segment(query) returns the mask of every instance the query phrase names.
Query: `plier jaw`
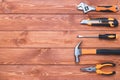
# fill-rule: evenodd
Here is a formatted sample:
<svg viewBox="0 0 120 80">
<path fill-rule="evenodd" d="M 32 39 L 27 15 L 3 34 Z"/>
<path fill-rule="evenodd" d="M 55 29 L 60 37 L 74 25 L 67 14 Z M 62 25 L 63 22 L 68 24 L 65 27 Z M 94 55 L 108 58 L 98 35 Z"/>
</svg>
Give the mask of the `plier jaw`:
<svg viewBox="0 0 120 80">
<path fill-rule="evenodd" d="M 111 67 L 115 67 L 115 63 L 107 62 L 99 64 L 97 64 L 97 65 L 93 67 L 81 68 L 80 70 L 84 72 L 96 72 L 97 74 L 106 75 L 114 75 L 116 72 L 115 71 L 107 72 L 100 70 L 101 68 L 109 66 Z"/>
<path fill-rule="evenodd" d="M 87 67 L 85 68 L 81 68 L 80 70 L 84 72 L 96 72 L 96 68 L 94 67 Z"/>
</svg>

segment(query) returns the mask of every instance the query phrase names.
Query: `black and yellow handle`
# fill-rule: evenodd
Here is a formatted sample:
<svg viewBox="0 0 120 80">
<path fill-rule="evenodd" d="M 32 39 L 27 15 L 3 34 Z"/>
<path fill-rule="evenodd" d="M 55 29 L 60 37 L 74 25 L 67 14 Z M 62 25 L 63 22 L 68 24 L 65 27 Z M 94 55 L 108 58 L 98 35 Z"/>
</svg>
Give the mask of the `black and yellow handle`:
<svg viewBox="0 0 120 80">
<path fill-rule="evenodd" d="M 118 11 L 118 7 L 114 5 L 112 6 L 100 6 L 96 7 L 96 11 L 105 12 L 117 12 Z"/>
<path fill-rule="evenodd" d="M 110 66 L 111 67 L 115 67 L 117 65 L 115 63 L 109 62 L 104 62 L 106 63 L 98 64 L 96 66 L 96 72 L 97 74 L 106 75 L 113 75 L 117 72 L 113 71 L 109 72 L 101 71 L 100 69 L 104 67 Z"/>
<path fill-rule="evenodd" d="M 87 55 L 91 54 L 90 55 L 92 54 L 97 55 L 95 54 L 102 55 L 120 55 L 120 49 L 114 49 L 116 50 L 112 49 L 81 49 L 81 53 L 82 55 L 87 54 Z"/>
<path fill-rule="evenodd" d="M 118 22 L 115 18 L 92 18 L 88 20 L 98 21 L 94 23 L 89 24 L 91 25 L 94 26 L 100 26 L 113 27 L 117 27 L 119 23 Z"/>
<path fill-rule="evenodd" d="M 99 34 L 99 39 L 109 39 L 114 40 L 112 39 L 117 39 L 119 37 L 115 34 Z"/>
</svg>

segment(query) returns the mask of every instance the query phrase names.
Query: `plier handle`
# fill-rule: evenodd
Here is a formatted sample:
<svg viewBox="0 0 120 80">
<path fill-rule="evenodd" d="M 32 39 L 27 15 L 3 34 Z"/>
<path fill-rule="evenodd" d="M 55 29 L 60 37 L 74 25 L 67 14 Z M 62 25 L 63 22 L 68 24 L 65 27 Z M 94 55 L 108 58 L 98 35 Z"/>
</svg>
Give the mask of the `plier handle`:
<svg viewBox="0 0 120 80">
<path fill-rule="evenodd" d="M 86 72 L 96 72 L 97 74 L 106 75 L 114 75 L 116 72 L 115 71 L 107 72 L 100 70 L 102 68 L 108 66 L 115 67 L 117 65 L 115 63 L 109 62 L 104 62 L 106 63 L 97 64 L 97 65 L 93 67 L 82 68 L 79 70 Z"/>
</svg>

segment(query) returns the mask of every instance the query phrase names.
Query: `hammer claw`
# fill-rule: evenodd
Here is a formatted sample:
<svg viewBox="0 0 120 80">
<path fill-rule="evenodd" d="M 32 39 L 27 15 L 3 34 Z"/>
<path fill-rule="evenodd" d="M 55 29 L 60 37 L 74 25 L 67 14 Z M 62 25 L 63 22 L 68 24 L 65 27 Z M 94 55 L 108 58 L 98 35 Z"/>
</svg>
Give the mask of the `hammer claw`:
<svg viewBox="0 0 120 80">
<path fill-rule="evenodd" d="M 80 59 L 79 61 L 79 58 L 81 52 L 79 46 L 81 45 L 82 41 L 78 43 L 75 48 L 75 62 L 78 63 L 79 63 Z"/>
</svg>

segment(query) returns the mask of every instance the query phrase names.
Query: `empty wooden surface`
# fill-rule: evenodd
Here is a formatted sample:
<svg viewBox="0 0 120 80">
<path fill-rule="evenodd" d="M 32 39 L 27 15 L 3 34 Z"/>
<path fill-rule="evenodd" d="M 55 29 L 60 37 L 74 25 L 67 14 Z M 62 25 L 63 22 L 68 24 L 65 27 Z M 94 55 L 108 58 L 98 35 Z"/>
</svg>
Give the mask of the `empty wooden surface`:
<svg viewBox="0 0 120 80">
<path fill-rule="evenodd" d="M 76 38 L 77 35 L 95 35 L 109 33 L 114 33 L 118 34 L 119 37 L 120 35 L 120 26 L 116 27 L 117 28 L 100 27 L 96 27 L 84 25 L 80 25 L 80 21 L 84 19 L 90 18 L 105 17 L 109 17 L 116 18 L 120 23 L 120 11 L 116 13 L 91 12 L 87 14 L 83 14 L 83 12 L 76 9 L 76 7 L 80 2 L 84 2 L 88 4 L 93 6 L 104 5 L 118 5 L 120 8 L 120 1 L 118 0 L 107 0 L 103 1 L 99 0 L 0 0 L 0 56 L 0 80 L 120 80 L 120 60 L 119 56 L 113 55 L 82 55 L 80 58 L 80 64 L 75 64 L 74 59 L 74 48 L 78 42 L 83 41 L 81 48 L 94 49 L 98 48 L 115 49 L 120 49 L 120 37 L 116 40 L 110 41 L 106 40 L 102 40 L 95 38 L 89 38 L 91 39 L 83 38 Z M 95 73 L 90 73 L 82 72 L 81 73 L 80 68 L 88 66 L 95 66 L 95 64 L 105 62 L 109 62 L 107 61 L 116 63 L 116 67 L 112 68 L 106 68 L 102 70 L 112 70 L 116 71 L 116 75 L 112 76 L 106 76 L 98 75 Z"/>
</svg>

